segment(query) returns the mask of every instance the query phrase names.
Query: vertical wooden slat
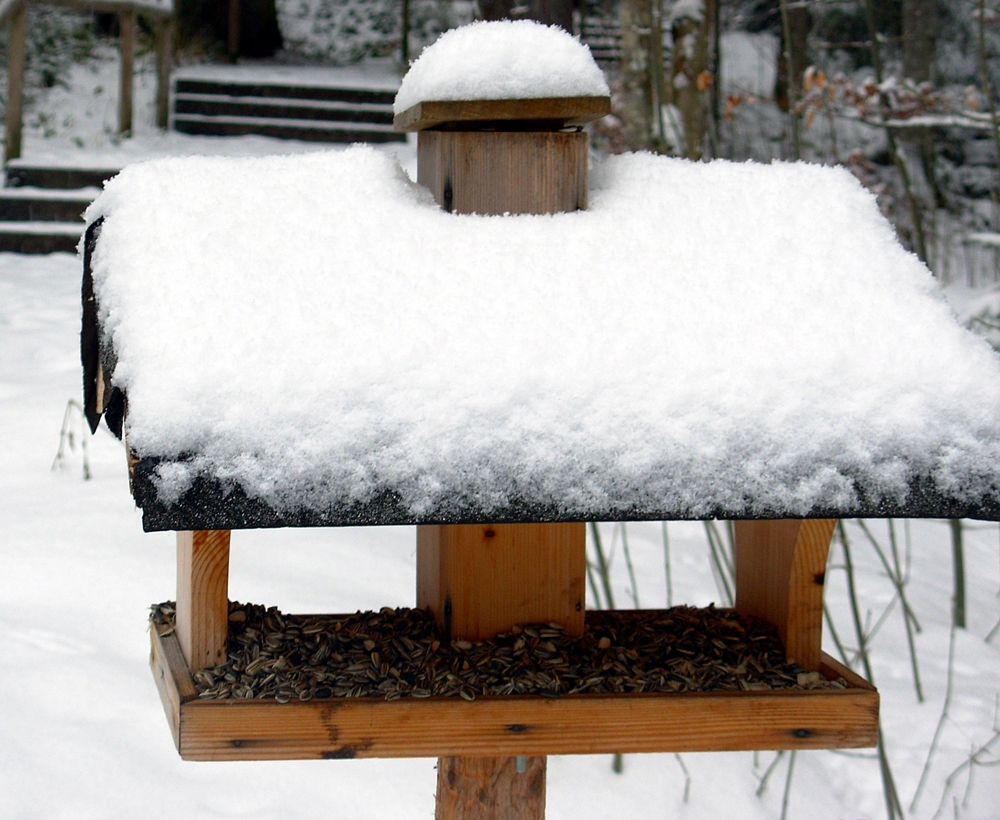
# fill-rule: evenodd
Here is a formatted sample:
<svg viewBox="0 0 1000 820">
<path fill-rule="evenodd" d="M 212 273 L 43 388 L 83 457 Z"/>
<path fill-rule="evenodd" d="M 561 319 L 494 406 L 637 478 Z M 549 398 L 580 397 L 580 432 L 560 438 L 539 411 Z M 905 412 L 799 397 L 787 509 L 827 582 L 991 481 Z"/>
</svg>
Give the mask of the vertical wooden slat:
<svg viewBox="0 0 1000 820">
<path fill-rule="evenodd" d="M 120 53 L 121 57 L 119 101 L 119 133 L 127 135 L 131 133 L 133 125 L 133 101 L 134 67 L 136 40 L 136 13 L 134 9 L 125 9 L 119 13 L 120 41 Z"/>
<path fill-rule="evenodd" d="M 155 39 L 157 74 L 156 117 L 157 126 L 162 129 L 168 128 L 169 115 L 170 74 L 172 65 L 173 41 L 173 17 L 168 17 L 159 20 L 156 25 Z"/>
<path fill-rule="evenodd" d="M 821 658 L 822 616 L 822 598 L 828 552 L 836 521 L 832 519 L 810 520 L 736 521 L 736 609 L 742 614 L 760 618 L 775 625 L 786 650 L 787 657 L 809 670 L 819 670 Z"/>
<path fill-rule="evenodd" d="M 6 129 L 5 154 L 5 162 L 20 157 L 22 149 L 22 121 L 23 93 L 26 47 L 27 6 L 22 2 L 11 14 L 9 22 L 9 33 L 7 59 L 8 81 L 5 120 Z"/>
<path fill-rule="evenodd" d="M 447 757 L 439 759 L 438 767 L 437 798 L 435 820 L 541 820 L 544 816 L 546 777 L 546 757 L 522 757 L 518 767 L 518 758 Z"/>
<path fill-rule="evenodd" d="M 228 630 L 228 581 L 230 542 L 230 530 L 212 531 L 186 531 L 177 533 L 177 594 L 176 633 L 189 667 L 193 671 L 216 666 L 225 661 Z"/>
</svg>

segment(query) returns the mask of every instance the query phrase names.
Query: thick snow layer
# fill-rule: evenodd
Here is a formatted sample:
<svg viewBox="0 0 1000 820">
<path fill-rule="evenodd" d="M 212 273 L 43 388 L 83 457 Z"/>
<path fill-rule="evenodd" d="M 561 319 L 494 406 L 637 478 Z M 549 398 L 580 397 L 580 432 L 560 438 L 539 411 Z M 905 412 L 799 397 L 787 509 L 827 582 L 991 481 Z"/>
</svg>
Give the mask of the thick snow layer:
<svg viewBox="0 0 1000 820">
<path fill-rule="evenodd" d="M 403 78 L 394 103 L 394 112 L 399 113 L 420 102 L 448 100 L 485 100 L 588 96 L 607 96 L 611 93 L 603 74 L 594 61 L 588 47 L 559 27 L 542 25 L 532 20 L 479 22 L 447 31 L 420 55 Z"/>
<path fill-rule="evenodd" d="M 720 507 L 749 514 L 769 508 L 802 515 L 817 507 L 849 508 L 859 486 L 872 497 L 903 501 L 914 475 L 931 477 L 943 494 L 971 500 L 1000 484 L 1000 363 L 988 345 L 958 326 L 926 268 L 901 248 L 872 198 L 846 171 L 810 165 L 700 164 L 643 154 L 613 157 L 595 171 L 590 211 L 548 216 L 461 216 L 444 213 L 383 154 L 358 146 L 345 152 L 264 158 L 177 158 L 132 165 L 111 181 L 86 216 L 105 218 L 93 268 L 103 327 L 119 359 L 114 382 L 128 392 L 128 441 L 138 456 L 195 457 L 161 469 L 159 495 L 168 504 L 201 472 L 234 483 L 277 509 L 324 509 L 396 490 L 415 515 L 470 505 L 489 513 L 517 500 L 577 510 L 671 509 L 697 515 Z"/>
</svg>

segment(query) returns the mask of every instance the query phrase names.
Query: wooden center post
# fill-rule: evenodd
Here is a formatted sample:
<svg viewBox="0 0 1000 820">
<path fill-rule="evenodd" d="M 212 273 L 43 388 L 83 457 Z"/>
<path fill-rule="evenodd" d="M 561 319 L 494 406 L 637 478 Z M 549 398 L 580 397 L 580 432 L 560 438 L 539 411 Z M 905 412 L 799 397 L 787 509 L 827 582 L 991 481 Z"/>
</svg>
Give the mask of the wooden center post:
<svg viewBox="0 0 1000 820">
<path fill-rule="evenodd" d="M 395 117 L 397 130 L 418 131 L 418 182 L 431 190 L 442 209 L 457 214 L 547 214 L 587 208 L 588 137 L 578 126 L 611 110 L 608 98 L 573 98 L 569 99 L 421 103 Z M 582 635 L 585 624 L 585 524 L 487 524 L 418 526 L 417 604 L 430 609 L 448 640 L 482 640 L 521 624 L 554 622 L 563 626 L 572 637 Z M 436 808 L 436 820 L 540 820 L 544 817 L 546 761 L 544 756 L 439 757 Z"/>
</svg>

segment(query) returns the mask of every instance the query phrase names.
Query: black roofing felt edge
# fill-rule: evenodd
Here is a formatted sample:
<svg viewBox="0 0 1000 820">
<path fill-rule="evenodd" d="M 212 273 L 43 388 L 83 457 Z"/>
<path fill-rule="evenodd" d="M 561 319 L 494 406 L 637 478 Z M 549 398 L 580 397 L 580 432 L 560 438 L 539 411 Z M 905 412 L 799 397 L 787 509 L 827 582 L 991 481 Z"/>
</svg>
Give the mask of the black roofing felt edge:
<svg viewBox="0 0 1000 820">
<path fill-rule="evenodd" d="M 846 509 L 816 508 L 804 515 L 777 510 L 749 514 L 744 510 L 718 508 L 699 516 L 679 510 L 642 508 L 587 511 L 516 501 L 503 508 L 486 511 L 470 506 L 415 515 L 404 505 L 398 494 L 388 490 L 365 503 L 351 503 L 326 510 L 303 509 L 281 513 L 260 500 L 251 498 L 238 486 L 225 486 L 217 480 L 201 477 L 171 506 L 157 500 L 153 477 L 161 459 L 140 459 L 132 466 L 132 487 L 136 504 L 143 509 L 143 529 L 147 532 L 164 531 L 279 528 L 284 527 L 343 527 L 429 524 L 544 523 L 591 521 L 643 521 L 719 519 L 726 520 L 824 518 L 968 518 L 1000 522 L 1000 493 L 975 504 L 942 496 L 927 478 L 914 481 L 906 504 L 864 502 Z"/>
</svg>

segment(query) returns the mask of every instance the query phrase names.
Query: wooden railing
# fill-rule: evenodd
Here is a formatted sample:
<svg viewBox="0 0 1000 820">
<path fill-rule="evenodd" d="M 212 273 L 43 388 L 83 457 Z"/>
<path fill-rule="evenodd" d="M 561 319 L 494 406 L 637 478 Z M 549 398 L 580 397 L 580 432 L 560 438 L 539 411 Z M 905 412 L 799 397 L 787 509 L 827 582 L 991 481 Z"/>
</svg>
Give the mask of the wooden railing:
<svg viewBox="0 0 1000 820">
<path fill-rule="evenodd" d="M 157 68 L 157 99 L 156 110 L 157 126 L 167 128 L 169 108 L 169 76 L 172 56 L 173 0 L 143 2 L 134 0 L 0 0 L 0 24 L 9 23 L 9 36 L 7 54 L 8 80 L 6 118 L 5 162 L 21 156 L 27 24 L 27 4 L 32 3 L 64 7 L 89 12 L 114 13 L 119 17 L 121 61 L 118 130 L 122 134 L 131 133 L 133 121 L 133 79 L 138 15 L 143 15 L 154 21 Z"/>
</svg>

